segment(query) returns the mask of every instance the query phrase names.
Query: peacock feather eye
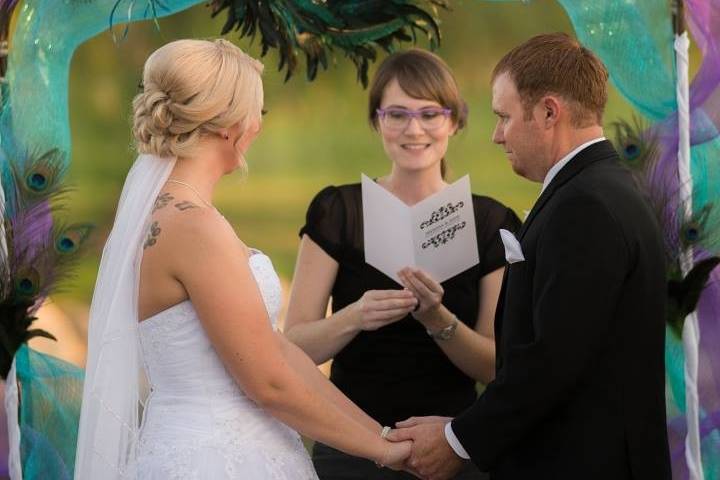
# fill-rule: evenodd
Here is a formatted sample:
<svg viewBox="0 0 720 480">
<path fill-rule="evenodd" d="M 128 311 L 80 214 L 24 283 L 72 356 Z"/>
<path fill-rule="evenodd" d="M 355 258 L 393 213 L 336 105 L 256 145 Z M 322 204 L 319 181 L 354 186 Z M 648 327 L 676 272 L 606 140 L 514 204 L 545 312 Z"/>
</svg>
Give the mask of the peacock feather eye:
<svg viewBox="0 0 720 480">
<path fill-rule="evenodd" d="M 67 237 L 63 237 L 58 240 L 57 245 L 59 251 L 64 252 L 68 252 L 74 249 L 76 245 L 76 244 L 71 238 Z"/>
<path fill-rule="evenodd" d="M 46 188 L 48 184 L 46 175 L 42 173 L 38 172 L 33 172 L 28 175 L 26 179 L 26 183 L 29 189 L 37 193 L 42 192 Z"/>
<path fill-rule="evenodd" d="M 18 296 L 24 298 L 35 296 L 40 290 L 40 275 L 38 271 L 33 268 L 20 272 L 15 281 L 15 291 Z"/>
<path fill-rule="evenodd" d="M 20 292 L 24 294 L 28 294 L 32 293 L 34 286 L 33 282 L 30 279 L 26 278 L 22 278 L 18 283 L 18 288 Z"/>
<path fill-rule="evenodd" d="M 713 203 L 708 203 L 702 207 L 699 211 L 694 212 L 692 217 L 682 224 L 680 228 L 680 240 L 684 245 L 688 246 L 702 242 L 706 242 L 708 233 L 713 228 L 708 229 L 707 223 L 713 207 Z"/>
<path fill-rule="evenodd" d="M 700 228 L 698 224 L 691 223 L 685 227 L 684 232 L 683 231 L 685 241 L 689 243 L 694 243 L 698 241 L 700 237 Z"/>
<path fill-rule="evenodd" d="M 634 160 L 638 158 L 640 154 L 640 148 L 637 144 L 632 143 L 625 146 L 624 151 L 626 159 L 630 160 Z"/>
<path fill-rule="evenodd" d="M 93 226 L 89 224 L 74 224 L 62 230 L 56 235 L 54 244 L 57 252 L 61 254 L 71 254 L 78 251 L 88 237 L 93 228 Z"/>
<path fill-rule="evenodd" d="M 22 188 L 23 192 L 29 196 L 29 198 L 36 199 L 42 196 L 51 195 L 59 189 L 61 180 L 65 173 L 65 155 L 57 149 L 53 148 L 43 153 L 28 153 L 24 161 L 19 162 L 20 167 L 15 172 L 17 182 Z"/>
</svg>

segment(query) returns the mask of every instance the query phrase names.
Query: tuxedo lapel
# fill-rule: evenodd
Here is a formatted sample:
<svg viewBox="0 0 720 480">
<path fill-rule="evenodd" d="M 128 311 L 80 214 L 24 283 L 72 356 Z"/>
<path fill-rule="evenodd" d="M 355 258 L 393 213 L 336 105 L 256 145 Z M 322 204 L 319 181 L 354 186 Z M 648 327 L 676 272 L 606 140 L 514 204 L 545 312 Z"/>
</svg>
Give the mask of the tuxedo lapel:
<svg viewBox="0 0 720 480">
<path fill-rule="evenodd" d="M 605 140 L 591 145 L 580 152 L 561 169 L 542 193 L 536 202 L 522 226 L 517 239 L 521 240 L 538 213 L 552 196 L 557 189 L 566 183 L 579 173 L 590 165 L 600 160 L 612 158 L 616 158 L 617 154 L 612 145 L 609 141 Z"/>
<path fill-rule="evenodd" d="M 522 241 L 524 235 L 538 214 L 554 193 L 558 189 L 590 165 L 601 160 L 617 158 L 617 154 L 610 142 L 606 140 L 591 145 L 580 152 L 567 164 L 560 170 L 540 196 L 522 226 L 517 236 L 518 240 Z M 495 325 L 496 357 L 501 359 L 501 353 L 503 326 L 503 318 L 505 307 L 505 299 L 507 294 L 509 271 L 509 265 L 507 265 L 504 274 L 496 310 Z"/>
</svg>

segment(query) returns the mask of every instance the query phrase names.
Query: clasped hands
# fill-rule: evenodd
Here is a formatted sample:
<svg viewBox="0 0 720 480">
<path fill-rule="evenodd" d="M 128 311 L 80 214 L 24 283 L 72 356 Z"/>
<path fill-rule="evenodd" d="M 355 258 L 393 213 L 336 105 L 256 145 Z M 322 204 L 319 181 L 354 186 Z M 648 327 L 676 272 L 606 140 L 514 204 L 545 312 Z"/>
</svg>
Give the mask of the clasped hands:
<svg viewBox="0 0 720 480">
<path fill-rule="evenodd" d="M 432 416 L 428 417 L 412 417 L 396 424 L 398 428 L 391 431 L 386 438 L 391 441 L 396 442 L 412 441 L 412 446 L 409 456 L 402 461 L 389 466 L 395 469 L 403 469 L 423 480 L 444 480 L 453 478 L 462 468 L 464 460 L 457 456 L 446 440 L 444 432 L 445 426 L 452 418 L 446 417 Z"/>
<path fill-rule="evenodd" d="M 419 269 L 407 267 L 399 271 L 398 275 L 405 289 L 401 290 L 369 290 L 355 304 L 361 330 L 374 330 L 404 318 L 409 312 L 422 323 L 440 307 L 444 293 L 443 287 L 427 273 Z M 444 427 L 451 419 L 447 417 L 412 417 L 396 424 L 397 429 L 392 430 L 385 439 L 395 442 L 412 441 L 412 446 L 408 455 L 402 458 L 395 456 L 387 467 L 397 470 L 403 469 L 423 480 L 443 480 L 453 478 L 463 466 L 464 460 L 457 456 L 445 439 Z"/>
</svg>

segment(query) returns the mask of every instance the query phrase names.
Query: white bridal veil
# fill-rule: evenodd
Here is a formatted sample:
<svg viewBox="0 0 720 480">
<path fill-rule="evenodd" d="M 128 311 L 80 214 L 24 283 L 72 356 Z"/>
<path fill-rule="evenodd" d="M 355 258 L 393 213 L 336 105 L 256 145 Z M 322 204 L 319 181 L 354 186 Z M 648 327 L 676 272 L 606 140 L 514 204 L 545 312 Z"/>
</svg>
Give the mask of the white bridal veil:
<svg viewBox="0 0 720 480">
<path fill-rule="evenodd" d="M 135 478 L 135 462 L 141 405 L 140 388 L 141 372 L 137 308 L 139 273 L 143 242 L 154 201 L 174 167 L 175 159 L 143 154 L 138 157 L 127 176 L 118 207 L 113 227 L 104 249 L 91 306 L 88 336 L 88 353 L 75 464 L 75 480 L 105 480 Z"/>
</svg>

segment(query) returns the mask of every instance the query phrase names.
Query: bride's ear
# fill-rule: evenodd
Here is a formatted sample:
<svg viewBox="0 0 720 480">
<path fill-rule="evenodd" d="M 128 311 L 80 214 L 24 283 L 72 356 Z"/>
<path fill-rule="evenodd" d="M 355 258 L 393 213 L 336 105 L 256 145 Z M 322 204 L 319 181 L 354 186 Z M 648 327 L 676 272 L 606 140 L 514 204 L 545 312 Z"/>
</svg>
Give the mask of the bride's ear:
<svg viewBox="0 0 720 480">
<path fill-rule="evenodd" d="M 230 134 L 229 129 L 223 128 L 218 131 L 218 135 L 222 138 L 226 140 L 229 140 L 230 138 Z"/>
</svg>

